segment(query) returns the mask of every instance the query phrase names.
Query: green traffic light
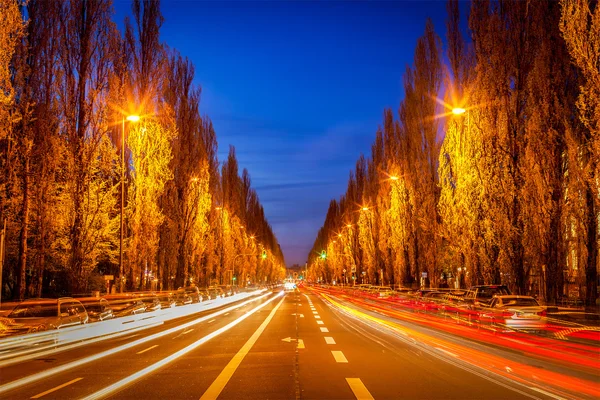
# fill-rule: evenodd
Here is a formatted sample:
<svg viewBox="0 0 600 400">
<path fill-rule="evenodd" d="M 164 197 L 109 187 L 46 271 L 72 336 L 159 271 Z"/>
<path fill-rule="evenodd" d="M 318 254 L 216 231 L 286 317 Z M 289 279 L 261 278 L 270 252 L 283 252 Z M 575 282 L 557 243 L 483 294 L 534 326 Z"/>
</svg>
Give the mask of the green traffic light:
<svg viewBox="0 0 600 400">
<path fill-rule="evenodd" d="M 266 252 L 263 252 L 262 254 L 262 258 L 263 260 L 267 258 L 267 256 Z"/>
<path fill-rule="evenodd" d="M 320 256 L 322 260 L 326 259 L 326 252 L 323 250 Z"/>
</svg>

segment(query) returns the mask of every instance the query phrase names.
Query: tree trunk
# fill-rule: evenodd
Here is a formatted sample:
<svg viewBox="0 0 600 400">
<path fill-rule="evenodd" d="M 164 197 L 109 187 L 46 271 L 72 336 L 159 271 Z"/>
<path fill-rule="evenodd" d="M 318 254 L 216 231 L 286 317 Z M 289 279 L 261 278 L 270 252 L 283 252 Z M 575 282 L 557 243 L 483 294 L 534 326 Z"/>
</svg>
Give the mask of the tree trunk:
<svg viewBox="0 0 600 400">
<path fill-rule="evenodd" d="M 29 216 L 29 158 L 28 154 L 25 154 L 24 168 L 23 173 L 23 187 L 22 210 L 22 214 L 21 229 L 19 239 L 19 243 L 18 266 L 19 272 L 17 276 L 17 287 L 19 298 L 21 301 L 25 298 L 26 288 L 27 247 Z"/>
<path fill-rule="evenodd" d="M 598 277 L 597 262 L 598 242 L 597 233 L 598 215 L 595 210 L 594 195 L 592 189 L 588 185 L 586 192 L 587 211 L 588 219 L 587 226 L 588 230 L 587 237 L 587 254 L 586 277 L 586 293 L 585 306 L 595 306 L 598 295 Z"/>
</svg>

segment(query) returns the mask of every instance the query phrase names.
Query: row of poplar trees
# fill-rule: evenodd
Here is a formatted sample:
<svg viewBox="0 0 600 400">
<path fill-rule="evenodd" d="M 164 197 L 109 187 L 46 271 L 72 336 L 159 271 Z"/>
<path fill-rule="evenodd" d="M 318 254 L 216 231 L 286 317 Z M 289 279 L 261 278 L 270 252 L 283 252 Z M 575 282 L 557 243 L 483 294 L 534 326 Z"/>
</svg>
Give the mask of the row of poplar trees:
<svg viewBox="0 0 600 400">
<path fill-rule="evenodd" d="M 541 295 L 550 303 L 569 295 L 584 298 L 589 305 L 597 299 L 600 210 L 600 4 L 592 0 L 532 1 L 472 1 L 468 18 L 469 41 L 461 36 L 458 1 L 447 2 L 447 47 L 445 52 L 431 22 L 427 22 L 424 35 L 417 41 L 413 65 L 404 71 L 404 98 L 396 115 L 386 109 L 369 158 L 360 157 L 349 179 L 346 193 L 338 200 L 332 200 L 309 257 L 311 279 L 342 282 L 354 276 L 355 282 L 383 283 L 407 286 L 462 287 L 479 284 L 508 284 L 516 293 Z"/>
<path fill-rule="evenodd" d="M 199 112 L 201 89 L 194 84 L 194 68 L 190 61 L 160 41 L 160 31 L 163 21 L 158 0 L 132 0 L 132 18 L 126 19 L 121 33 L 112 19 L 114 14 L 111 0 L 0 0 L 0 211 L 0 220 L 5 226 L 2 283 L 4 297 L 20 298 L 83 292 L 104 287 L 102 275 L 113 275 L 117 289 L 170 289 L 189 284 L 266 282 L 278 279 L 284 273 L 284 258 L 246 170 L 239 174 L 234 148 L 222 164 L 217 159 L 217 138 L 210 119 Z M 123 266 L 120 271 L 121 195 L 124 201 Z M 140 115 L 139 123 L 124 120 L 129 114 Z M 121 192 L 122 175 L 125 183 Z"/>
</svg>

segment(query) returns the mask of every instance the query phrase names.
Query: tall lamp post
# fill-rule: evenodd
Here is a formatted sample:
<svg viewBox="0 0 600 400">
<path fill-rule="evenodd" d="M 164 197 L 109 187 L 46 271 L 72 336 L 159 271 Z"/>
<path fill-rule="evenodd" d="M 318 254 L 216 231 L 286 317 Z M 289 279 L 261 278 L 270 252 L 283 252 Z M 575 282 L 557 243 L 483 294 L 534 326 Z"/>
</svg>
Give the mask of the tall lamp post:
<svg viewBox="0 0 600 400">
<path fill-rule="evenodd" d="M 125 120 L 132 122 L 137 122 L 141 119 L 138 115 L 131 115 L 122 118 L 122 126 L 121 149 L 121 172 L 120 176 L 121 186 L 120 218 L 120 235 L 119 258 L 119 268 L 120 290 L 121 294 L 123 292 L 124 282 L 123 255 L 124 224 L 124 220 L 123 216 L 124 212 L 124 182 L 125 160 L 125 154 L 124 150 L 125 146 Z"/>
</svg>

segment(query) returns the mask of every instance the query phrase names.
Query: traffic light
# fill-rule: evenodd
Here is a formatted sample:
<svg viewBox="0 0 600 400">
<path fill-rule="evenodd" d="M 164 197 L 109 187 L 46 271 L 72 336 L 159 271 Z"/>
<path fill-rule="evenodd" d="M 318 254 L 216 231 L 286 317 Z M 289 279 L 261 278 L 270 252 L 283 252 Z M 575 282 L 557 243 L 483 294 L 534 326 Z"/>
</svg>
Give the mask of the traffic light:
<svg viewBox="0 0 600 400">
<path fill-rule="evenodd" d="M 236 281 L 237 279 L 237 278 L 235 275 L 233 278 L 233 281 Z"/>
<path fill-rule="evenodd" d="M 327 256 L 326 257 L 326 253 L 325 250 L 322 250 L 320 257 L 323 260 L 325 260 Z"/>
<path fill-rule="evenodd" d="M 262 256 L 261 256 L 264 261 L 267 257 L 267 255 L 266 251 L 263 251 Z"/>
</svg>

